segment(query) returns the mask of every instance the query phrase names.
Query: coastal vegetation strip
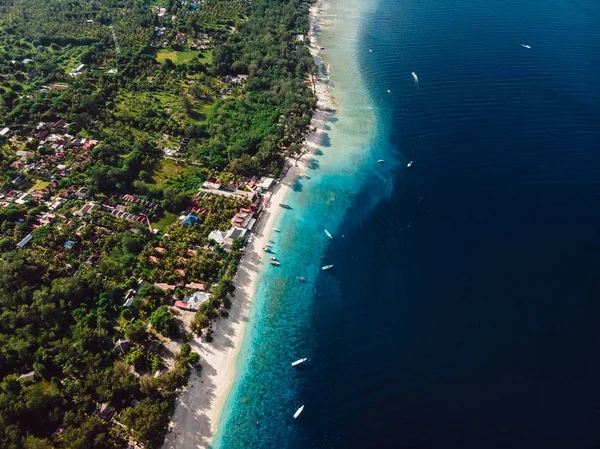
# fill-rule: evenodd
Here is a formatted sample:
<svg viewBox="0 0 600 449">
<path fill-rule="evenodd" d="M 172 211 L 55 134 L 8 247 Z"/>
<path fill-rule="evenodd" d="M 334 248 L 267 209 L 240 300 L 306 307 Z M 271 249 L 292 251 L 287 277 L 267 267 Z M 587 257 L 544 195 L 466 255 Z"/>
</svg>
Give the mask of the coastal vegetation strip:
<svg viewBox="0 0 600 449">
<path fill-rule="evenodd" d="M 262 206 L 260 178 L 277 177 L 286 157 L 300 152 L 316 101 L 306 82 L 314 67 L 309 51 L 297 36 L 308 31 L 307 6 L 299 0 L 204 2 L 110 0 L 106 2 L 15 0 L 0 5 L 0 306 L 0 439 L 3 447 L 105 448 L 133 446 L 160 447 L 178 394 L 201 361 L 188 343 L 197 334 L 210 344 L 210 320 L 227 314 L 233 289 L 232 282 L 244 250 L 244 238 L 249 235 Z"/>
</svg>

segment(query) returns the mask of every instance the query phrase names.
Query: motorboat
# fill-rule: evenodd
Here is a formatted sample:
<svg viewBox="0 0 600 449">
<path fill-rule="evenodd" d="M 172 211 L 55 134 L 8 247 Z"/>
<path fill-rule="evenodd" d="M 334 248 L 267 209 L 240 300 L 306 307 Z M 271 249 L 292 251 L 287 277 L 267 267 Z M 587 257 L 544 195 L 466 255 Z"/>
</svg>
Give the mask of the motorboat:
<svg viewBox="0 0 600 449">
<path fill-rule="evenodd" d="M 327 236 L 331 239 L 333 239 L 333 237 L 331 233 L 326 229 L 324 231 Z"/>
<path fill-rule="evenodd" d="M 295 361 L 291 363 L 291 366 L 297 366 L 303 363 L 309 359 L 306 358 L 302 358 L 300 359 Z"/>
<path fill-rule="evenodd" d="M 325 271 L 330 269 L 335 265 L 326 265 L 322 267 L 322 270 Z"/>
<path fill-rule="evenodd" d="M 293 416 L 295 420 L 296 419 L 297 419 L 302 412 L 304 408 L 304 405 L 303 405 L 297 409 Z"/>
</svg>

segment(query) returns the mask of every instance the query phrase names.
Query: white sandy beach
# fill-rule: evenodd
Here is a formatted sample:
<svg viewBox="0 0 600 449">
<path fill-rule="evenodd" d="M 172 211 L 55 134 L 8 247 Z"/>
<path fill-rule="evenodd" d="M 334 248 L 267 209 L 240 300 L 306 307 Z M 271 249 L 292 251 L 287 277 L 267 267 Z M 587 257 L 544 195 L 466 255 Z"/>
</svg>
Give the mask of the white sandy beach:
<svg viewBox="0 0 600 449">
<path fill-rule="evenodd" d="M 289 170 L 270 195 L 269 203 L 261 215 L 239 267 L 235 280 L 236 289 L 228 319 L 219 319 L 213 323 L 214 339 L 210 344 L 197 337 L 191 342 L 192 348 L 200 354 L 202 361 L 202 375 L 192 374 L 187 388 L 179 395 L 171 426 L 172 430 L 167 434 L 163 448 L 167 449 L 182 448 L 208 448 L 218 426 L 222 408 L 230 391 L 234 380 L 238 355 L 241 348 L 249 310 L 252 305 L 256 288 L 256 282 L 262 258 L 266 256 L 263 249 L 268 240 L 278 213 L 281 209 L 278 205 L 283 202 L 292 185 L 305 170 L 320 142 L 325 129 L 325 118 L 327 114 L 322 108 L 333 107 L 325 77 L 322 73 L 319 79 L 314 80 L 314 89 L 317 96 L 319 108 L 313 116 L 311 127 L 316 130 L 309 135 L 305 143 L 305 154 L 297 160 L 288 160 Z M 319 44 L 316 39 L 313 26 L 315 24 L 317 11 L 321 6 L 320 2 L 311 8 L 310 14 L 311 26 L 311 52 L 316 56 L 319 51 Z"/>
</svg>

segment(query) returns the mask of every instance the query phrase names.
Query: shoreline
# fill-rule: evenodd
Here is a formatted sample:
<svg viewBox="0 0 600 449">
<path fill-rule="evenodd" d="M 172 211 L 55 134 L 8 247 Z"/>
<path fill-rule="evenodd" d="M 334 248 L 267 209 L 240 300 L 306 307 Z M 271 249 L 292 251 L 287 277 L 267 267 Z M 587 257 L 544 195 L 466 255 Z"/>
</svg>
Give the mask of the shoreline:
<svg viewBox="0 0 600 449">
<path fill-rule="evenodd" d="M 324 0 L 319 0 L 309 8 L 310 34 L 310 49 L 319 73 L 311 78 L 313 91 L 317 98 L 317 106 L 311 119 L 310 130 L 303 144 L 303 152 L 299 157 L 287 159 L 287 171 L 269 196 L 267 205 L 261 214 L 247 245 L 234 280 L 236 289 L 232 299 L 232 305 L 227 318 L 218 319 L 212 323 L 214 341 L 208 343 L 197 337 L 190 342 L 192 349 L 201 355 L 202 373 L 193 372 L 185 389 L 178 395 L 175 412 L 163 445 L 163 449 L 188 448 L 208 448 L 212 442 L 220 423 L 223 407 L 232 389 L 236 374 L 237 362 L 243 342 L 250 309 L 253 303 L 264 254 L 263 249 L 271 234 L 273 226 L 281 210 L 279 204 L 284 201 L 292 186 L 306 169 L 320 143 L 324 132 L 328 108 L 333 108 L 334 104 L 328 84 L 327 74 L 323 70 L 323 64 L 319 56 L 320 48 L 317 36 L 318 11 Z"/>
</svg>

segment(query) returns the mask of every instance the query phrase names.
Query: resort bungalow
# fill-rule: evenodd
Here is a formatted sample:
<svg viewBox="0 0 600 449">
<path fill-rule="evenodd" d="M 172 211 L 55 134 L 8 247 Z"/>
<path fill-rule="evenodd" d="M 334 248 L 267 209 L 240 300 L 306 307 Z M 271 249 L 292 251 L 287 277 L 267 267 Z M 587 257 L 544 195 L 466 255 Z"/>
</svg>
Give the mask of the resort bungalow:
<svg viewBox="0 0 600 449">
<path fill-rule="evenodd" d="M 22 248 L 28 244 L 33 238 L 33 236 L 32 234 L 28 234 L 27 236 L 20 241 L 17 245 L 18 248 Z"/>
<path fill-rule="evenodd" d="M 201 304 L 209 300 L 209 294 L 205 292 L 197 291 L 192 295 L 184 297 L 183 302 L 185 302 L 188 308 L 192 310 L 196 310 L 199 306 Z"/>
<path fill-rule="evenodd" d="M 224 232 L 216 230 L 211 232 L 208 237 L 208 238 L 213 240 L 224 248 L 224 249 L 229 250 L 234 241 L 240 238 L 245 238 L 247 233 L 247 229 L 243 228 L 238 228 L 234 227 Z"/>
<path fill-rule="evenodd" d="M 77 67 L 77 68 L 70 72 L 69 76 L 75 77 L 81 75 L 82 72 L 85 66 L 85 64 L 81 64 L 81 65 Z"/>
<path fill-rule="evenodd" d="M 266 177 L 265 177 L 260 180 L 260 182 L 256 185 L 256 189 L 261 192 L 266 192 L 270 190 L 275 184 L 276 182 L 274 178 Z"/>
<path fill-rule="evenodd" d="M 178 300 L 174 303 L 175 307 L 185 310 L 188 310 L 188 304 L 185 302 Z"/>
<path fill-rule="evenodd" d="M 190 212 L 190 213 L 182 215 L 179 217 L 179 221 L 184 225 L 190 226 L 194 224 L 198 221 L 198 217 L 194 212 Z"/>
<path fill-rule="evenodd" d="M 256 220 L 253 216 L 253 210 L 250 208 L 242 208 L 234 217 L 232 220 L 232 226 L 239 228 L 244 228 L 250 230 L 255 226 Z"/>
<path fill-rule="evenodd" d="M 135 289 L 129 289 L 126 293 L 124 297 L 125 301 L 123 305 L 123 307 L 130 307 L 133 303 L 133 301 L 137 293 Z"/>
<path fill-rule="evenodd" d="M 205 284 L 203 284 L 195 282 L 191 282 L 186 284 L 185 285 L 186 288 L 190 288 L 202 291 L 205 291 L 206 289 L 206 288 Z"/>
<path fill-rule="evenodd" d="M 103 403 L 96 411 L 96 415 L 100 418 L 106 421 L 110 420 L 114 413 L 114 410 L 107 403 Z"/>
<path fill-rule="evenodd" d="M 30 371 L 30 372 L 23 374 L 19 376 L 18 381 L 34 381 L 36 377 L 36 375 L 35 371 Z"/>
<path fill-rule="evenodd" d="M 128 350 L 130 346 L 130 342 L 127 340 L 119 339 L 115 345 L 114 348 L 116 352 L 123 354 Z"/>
<path fill-rule="evenodd" d="M 176 285 L 173 285 L 165 283 L 155 283 L 154 286 L 164 291 L 173 290 L 176 288 Z"/>
</svg>

